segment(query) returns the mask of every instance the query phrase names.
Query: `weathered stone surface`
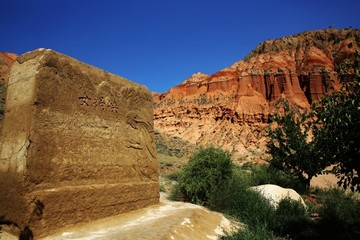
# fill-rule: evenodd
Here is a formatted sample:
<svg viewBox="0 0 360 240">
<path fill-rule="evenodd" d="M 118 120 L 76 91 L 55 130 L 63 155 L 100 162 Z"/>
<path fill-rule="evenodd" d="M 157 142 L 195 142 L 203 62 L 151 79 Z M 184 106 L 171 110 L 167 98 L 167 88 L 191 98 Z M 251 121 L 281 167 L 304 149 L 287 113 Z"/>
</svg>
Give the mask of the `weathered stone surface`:
<svg viewBox="0 0 360 240">
<path fill-rule="evenodd" d="M 158 166 L 156 157 L 153 130 L 153 120 L 152 97 L 148 90 L 144 87 L 51 50 L 40 49 L 25 54 L 17 59 L 10 72 L 4 119 L 1 135 L 0 156 L 0 212 L 6 219 L 17 223 L 20 227 L 29 226 L 37 237 L 43 235 L 58 227 L 121 213 L 158 203 L 159 199 Z"/>
<path fill-rule="evenodd" d="M 3 52 L 0 52 L 0 120 L 2 119 L 6 95 L 6 90 L 8 81 L 8 77 L 10 70 L 11 66 L 14 62 L 18 56 L 15 54 Z"/>
</svg>

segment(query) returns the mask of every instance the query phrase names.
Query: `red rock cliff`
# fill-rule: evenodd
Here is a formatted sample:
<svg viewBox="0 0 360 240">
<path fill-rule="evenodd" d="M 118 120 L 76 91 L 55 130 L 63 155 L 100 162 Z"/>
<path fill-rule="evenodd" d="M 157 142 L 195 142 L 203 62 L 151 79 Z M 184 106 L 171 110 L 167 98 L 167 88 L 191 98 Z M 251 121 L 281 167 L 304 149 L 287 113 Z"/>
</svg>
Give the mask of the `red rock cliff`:
<svg viewBox="0 0 360 240">
<path fill-rule="evenodd" d="M 278 109 L 273 105 L 279 98 L 286 98 L 292 103 L 302 108 L 308 108 L 313 101 L 319 100 L 331 84 L 336 90 L 338 83 L 335 67 L 338 62 L 349 57 L 358 47 L 360 36 L 360 31 L 351 29 L 343 30 L 330 29 L 303 33 L 293 36 L 263 42 L 242 60 L 210 76 L 199 73 L 195 74 L 179 85 L 156 97 L 156 104 L 154 117 L 156 129 L 161 133 L 165 133 L 176 136 L 195 144 L 213 144 L 227 149 L 240 159 L 250 159 L 264 152 L 265 141 L 264 134 L 270 116 Z"/>
</svg>

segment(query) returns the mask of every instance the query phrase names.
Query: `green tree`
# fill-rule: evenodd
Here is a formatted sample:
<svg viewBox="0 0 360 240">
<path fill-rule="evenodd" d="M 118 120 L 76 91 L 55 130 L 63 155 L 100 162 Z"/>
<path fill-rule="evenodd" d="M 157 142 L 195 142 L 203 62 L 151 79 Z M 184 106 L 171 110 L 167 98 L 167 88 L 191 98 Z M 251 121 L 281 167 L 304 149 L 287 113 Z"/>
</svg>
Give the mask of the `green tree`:
<svg viewBox="0 0 360 240">
<path fill-rule="evenodd" d="M 339 185 L 352 190 L 360 191 L 360 81 L 360 74 L 359 70 L 360 56 L 359 52 L 355 50 L 352 61 L 345 61 L 337 66 L 338 76 L 342 88 L 338 91 L 332 91 L 325 94 L 317 104 L 313 104 L 310 113 L 302 112 L 291 107 L 287 101 L 284 102 L 285 115 L 278 115 L 274 116 L 273 121 L 277 123 L 278 128 L 271 128 L 268 132 L 268 136 L 270 140 L 267 145 L 268 151 L 272 156 L 271 165 L 278 169 L 292 174 L 308 186 L 312 177 L 322 172 L 328 165 L 335 165 L 334 171 L 339 179 Z M 310 139 L 309 133 L 313 135 Z"/>
<path fill-rule="evenodd" d="M 313 125 L 311 119 L 311 113 L 303 112 L 296 108 L 291 106 L 289 102 L 285 99 L 281 99 L 280 102 L 283 106 L 284 110 L 284 115 L 276 114 L 272 119 L 277 125 L 277 127 L 269 127 L 268 130 L 267 135 L 270 139 L 267 144 L 268 150 L 272 157 L 270 161 L 271 166 L 295 177 L 306 187 L 309 187 L 311 179 L 321 173 L 328 163 L 320 158 L 317 146 L 317 142 L 309 136 Z"/>
<path fill-rule="evenodd" d="M 313 111 L 316 116 L 316 122 L 314 130 L 314 135 L 317 140 L 319 148 L 322 154 L 322 158 L 327 160 L 336 165 L 335 172 L 339 179 L 339 184 L 346 188 L 350 188 L 354 190 L 360 191 L 360 180 L 359 176 L 360 172 L 360 95 L 359 52 L 355 51 L 353 55 L 353 61 L 346 61 L 337 67 L 338 74 L 341 85 L 340 91 L 336 91 L 325 95 L 320 101 L 318 105 L 313 108 Z"/>
<path fill-rule="evenodd" d="M 232 174 L 232 162 L 229 153 L 218 148 L 210 147 L 200 149 L 192 155 L 179 178 L 180 190 L 185 196 L 189 200 L 194 203 L 206 205 L 209 199 L 214 192 L 215 191 L 225 186 L 225 185 Z"/>
</svg>

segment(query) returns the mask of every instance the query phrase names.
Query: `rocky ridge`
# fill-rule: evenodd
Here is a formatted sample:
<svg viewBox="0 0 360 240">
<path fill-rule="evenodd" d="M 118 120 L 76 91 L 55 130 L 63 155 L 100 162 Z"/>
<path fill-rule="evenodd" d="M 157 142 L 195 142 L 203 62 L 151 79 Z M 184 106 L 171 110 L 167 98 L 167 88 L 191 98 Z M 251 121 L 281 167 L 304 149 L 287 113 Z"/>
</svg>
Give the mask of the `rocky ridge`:
<svg viewBox="0 0 360 240">
<path fill-rule="evenodd" d="M 340 62 L 349 58 L 354 51 L 359 49 L 360 41 L 360 31 L 351 29 L 329 29 L 325 30 L 310 31 L 261 43 L 242 60 L 210 76 L 200 73 L 194 74 L 179 85 L 162 94 L 154 95 L 155 108 L 154 117 L 155 129 L 162 134 L 178 137 L 194 145 L 214 145 L 219 146 L 230 151 L 238 161 L 258 161 L 260 156 L 264 157 L 264 152 L 266 141 L 264 134 L 270 118 L 279 108 L 275 105 L 279 99 L 286 98 L 293 104 L 303 109 L 308 108 L 311 103 L 318 100 L 332 87 L 337 89 L 339 85 L 335 68 Z"/>
</svg>

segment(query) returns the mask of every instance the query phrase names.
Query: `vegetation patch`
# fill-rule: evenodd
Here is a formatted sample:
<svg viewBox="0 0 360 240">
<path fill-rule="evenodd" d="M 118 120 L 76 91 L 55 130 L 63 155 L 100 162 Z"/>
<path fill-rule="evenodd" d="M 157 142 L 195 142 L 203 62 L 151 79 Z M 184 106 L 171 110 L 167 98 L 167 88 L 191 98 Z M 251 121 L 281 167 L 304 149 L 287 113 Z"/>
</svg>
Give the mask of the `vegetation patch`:
<svg viewBox="0 0 360 240">
<path fill-rule="evenodd" d="M 340 189 L 318 190 L 312 193 L 316 195 L 316 200 L 308 203 L 306 210 L 301 203 L 287 198 L 281 200 L 276 208 L 258 192 L 248 189 L 252 186 L 269 183 L 278 184 L 284 187 L 301 186 L 299 180 L 269 165 L 256 166 L 251 164 L 246 164 L 241 167 L 230 163 L 228 153 L 220 149 L 211 147 L 201 149 L 192 156 L 186 166 L 179 172 L 166 175 L 165 177 L 177 183 L 172 189 L 171 196 L 173 200 L 181 200 L 204 205 L 212 210 L 218 211 L 243 223 L 245 227 L 234 234 L 222 237 L 224 239 L 335 239 L 358 239 L 360 231 L 360 203 L 355 194 L 346 192 Z M 304 198 L 310 198 L 310 191 L 304 191 Z"/>
<path fill-rule="evenodd" d="M 213 147 L 209 147 L 207 148 L 201 148 L 191 156 L 188 163 L 184 167 L 182 174 L 179 175 L 179 189 L 185 199 L 197 204 L 206 205 L 213 193 L 224 186 L 226 186 L 228 181 L 232 174 L 232 162 L 229 153 Z"/>
</svg>

